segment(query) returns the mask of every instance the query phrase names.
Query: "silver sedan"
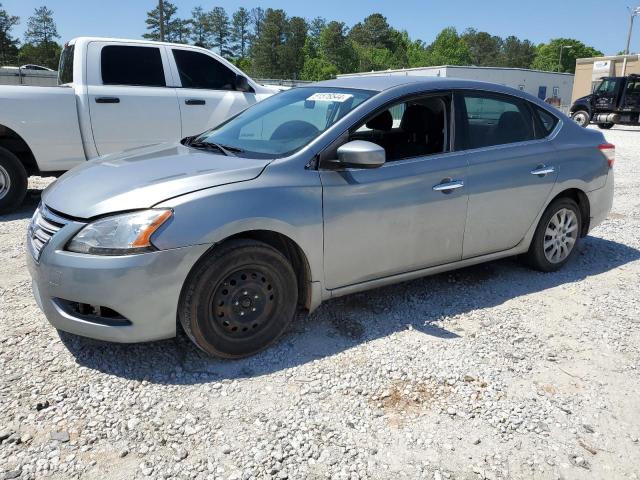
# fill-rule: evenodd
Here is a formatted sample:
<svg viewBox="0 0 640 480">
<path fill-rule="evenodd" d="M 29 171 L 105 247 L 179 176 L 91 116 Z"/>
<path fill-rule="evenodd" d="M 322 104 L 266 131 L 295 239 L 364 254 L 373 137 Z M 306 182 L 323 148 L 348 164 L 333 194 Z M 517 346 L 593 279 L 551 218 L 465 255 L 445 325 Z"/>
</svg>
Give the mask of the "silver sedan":
<svg viewBox="0 0 640 480">
<path fill-rule="evenodd" d="M 151 146 L 104 157 L 68 172 L 45 191 L 28 229 L 28 261 L 36 299 L 53 327 L 80 335 L 117 342 L 139 342 L 173 337 L 179 323 L 199 348 L 212 355 L 233 358 L 253 354 L 278 339 L 298 310 L 313 311 L 325 299 L 509 256 L 521 255 L 531 267 L 549 273 L 569 263 L 581 238 L 606 217 L 612 205 L 614 149 L 599 132 L 583 129 L 558 111 L 529 95 L 503 86 L 461 80 L 382 76 L 333 80 L 283 92 L 248 109 L 214 129 L 180 143 Z"/>
</svg>

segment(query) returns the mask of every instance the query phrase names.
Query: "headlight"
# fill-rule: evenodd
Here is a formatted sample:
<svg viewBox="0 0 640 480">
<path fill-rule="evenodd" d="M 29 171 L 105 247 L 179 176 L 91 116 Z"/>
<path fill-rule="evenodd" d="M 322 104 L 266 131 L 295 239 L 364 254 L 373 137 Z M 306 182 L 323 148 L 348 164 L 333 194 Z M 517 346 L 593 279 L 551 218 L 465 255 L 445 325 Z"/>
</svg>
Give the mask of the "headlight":
<svg viewBox="0 0 640 480">
<path fill-rule="evenodd" d="M 147 252 L 155 249 L 151 242 L 151 237 L 172 215 L 172 211 L 164 209 L 152 209 L 108 217 L 93 222 L 84 227 L 67 245 L 67 250 L 73 252 L 100 255 L 122 255 Z"/>
</svg>

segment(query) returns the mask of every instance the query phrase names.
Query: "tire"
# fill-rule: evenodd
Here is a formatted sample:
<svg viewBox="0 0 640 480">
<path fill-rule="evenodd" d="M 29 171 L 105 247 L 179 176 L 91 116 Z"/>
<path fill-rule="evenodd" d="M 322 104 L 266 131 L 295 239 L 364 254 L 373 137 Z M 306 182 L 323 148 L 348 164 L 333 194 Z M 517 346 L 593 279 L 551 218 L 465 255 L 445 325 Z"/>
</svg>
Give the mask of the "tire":
<svg viewBox="0 0 640 480">
<path fill-rule="evenodd" d="M 598 126 L 601 129 L 606 130 L 610 129 L 615 125 L 612 123 L 599 123 Z"/>
<path fill-rule="evenodd" d="M 28 175 L 24 167 L 16 155 L 4 148 L 0 146 L 0 213 L 5 213 L 13 211 L 20 206 L 27 192 L 28 179 Z"/>
<path fill-rule="evenodd" d="M 582 226 L 581 212 L 575 201 L 569 198 L 559 198 L 551 203 L 545 211 L 540 220 L 532 240 L 529 250 L 525 256 L 525 260 L 532 268 L 544 272 L 552 272 L 560 269 L 575 255 L 580 239 L 580 234 Z M 563 213 L 566 223 L 562 226 Z M 550 233 L 559 230 L 560 234 Z M 559 250 L 560 254 L 552 255 Z"/>
<path fill-rule="evenodd" d="M 195 266 L 185 282 L 181 295 L 178 312 L 179 320 L 189 338 L 202 350 L 209 355 L 225 358 L 240 358 L 255 354 L 275 342 L 291 323 L 297 308 L 298 292 L 296 275 L 288 259 L 281 253 L 267 244 L 251 240 L 233 240 L 218 246 Z"/>
<path fill-rule="evenodd" d="M 585 110 L 578 110 L 571 115 L 571 118 L 579 125 L 583 127 L 587 127 L 589 125 L 590 121 L 591 118 L 589 113 Z"/>
</svg>

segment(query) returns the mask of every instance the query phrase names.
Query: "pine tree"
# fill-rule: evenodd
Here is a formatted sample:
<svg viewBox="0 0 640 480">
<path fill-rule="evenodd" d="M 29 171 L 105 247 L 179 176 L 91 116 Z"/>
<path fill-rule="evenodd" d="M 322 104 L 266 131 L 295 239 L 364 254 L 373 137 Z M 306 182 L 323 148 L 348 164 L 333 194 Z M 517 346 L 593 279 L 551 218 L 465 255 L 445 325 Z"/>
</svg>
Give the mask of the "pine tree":
<svg viewBox="0 0 640 480">
<path fill-rule="evenodd" d="M 278 78 L 283 76 L 283 70 L 280 64 L 281 51 L 284 44 L 287 31 L 287 18 L 285 12 L 282 10 L 267 9 L 264 13 L 264 18 L 260 23 L 259 34 L 257 34 L 252 47 L 252 53 L 254 61 L 254 69 L 257 75 L 267 78 Z"/>
<path fill-rule="evenodd" d="M 214 7 L 209 15 L 212 35 L 212 46 L 218 49 L 219 54 L 223 56 L 230 56 L 231 52 L 229 49 L 230 25 L 229 18 L 224 8 L 222 7 Z"/>
<path fill-rule="evenodd" d="M 53 16 L 53 11 L 44 6 L 35 9 L 34 13 L 28 20 L 25 35 L 25 43 L 19 53 L 19 58 L 21 62 L 28 63 L 34 63 L 52 68 L 57 68 L 61 49 L 60 45 L 55 41 L 60 38 Z"/>
<path fill-rule="evenodd" d="M 192 10 L 191 27 L 191 39 L 195 45 L 205 48 L 211 48 L 211 27 L 209 15 L 205 12 L 201 6 L 197 6 Z"/>
<path fill-rule="evenodd" d="M 11 36 L 11 31 L 13 27 L 19 23 L 19 17 L 10 15 L 6 10 L 2 9 L 2 5 L 0 2 L 0 66 L 10 64 L 16 61 L 18 53 L 18 40 Z"/>
<path fill-rule="evenodd" d="M 243 7 L 241 7 L 232 15 L 231 34 L 231 39 L 233 43 L 233 53 L 236 58 L 244 58 L 248 52 L 250 37 L 250 29 L 251 19 L 250 12 Z"/>
<path fill-rule="evenodd" d="M 177 10 L 177 6 L 166 0 L 163 3 L 163 21 L 164 39 L 161 38 L 160 17 L 160 7 L 159 5 L 147 13 L 147 18 L 145 22 L 147 26 L 148 33 L 143 34 L 143 37 L 147 39 L 159 41 L 171 41 L 173 38 L 175 33 L 176 21 L 175 17 Z"/>
</svg>

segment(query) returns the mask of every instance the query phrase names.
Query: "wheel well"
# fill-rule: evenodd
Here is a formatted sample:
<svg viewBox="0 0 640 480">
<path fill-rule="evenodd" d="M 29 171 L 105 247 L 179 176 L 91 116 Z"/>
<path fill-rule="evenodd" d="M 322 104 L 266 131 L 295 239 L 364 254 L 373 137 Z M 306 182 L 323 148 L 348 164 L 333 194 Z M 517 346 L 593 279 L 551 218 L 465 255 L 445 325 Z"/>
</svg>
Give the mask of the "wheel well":
<svg viewBox="0 0 640 480">
<path fill-rule="evenodd" d="M 575 189 L 569 189 L 561 192 L 551 201 L 554 201 L 559 198 L 569 198 L 575 201 L 578 205 L 581 214 L 582 226 L 581 236 L 586 236 L 589 230 L 590 218 L 590 205 L 588 197 L 583 191 L 573 188 Z"/>
<path fill-rule="evenodd" d="M 39 172 L 38 165 L 32 152 L 27 143 L 13 130 L 3 125 L 0 125 L 0 146 L 8 150 L 18 157 L 29 175 Z"/>
<path fill-rule="evenodd" d="M 265 230 L 256 230 L 239 233 L 224 240 L 225 242 L 234 239 L 249 239 L 264 242 L 277 250 L 285 256 L 290 262 L 296 274 L 298 286 L 298 301 L 299 307 L 309 309 L 311 300 L 311 290 L 310 286 L 311 278 L 311 273 L 309 264 L 306 256 L 298 244 L 285 235 L 276 232 Z"/>
</svg>

